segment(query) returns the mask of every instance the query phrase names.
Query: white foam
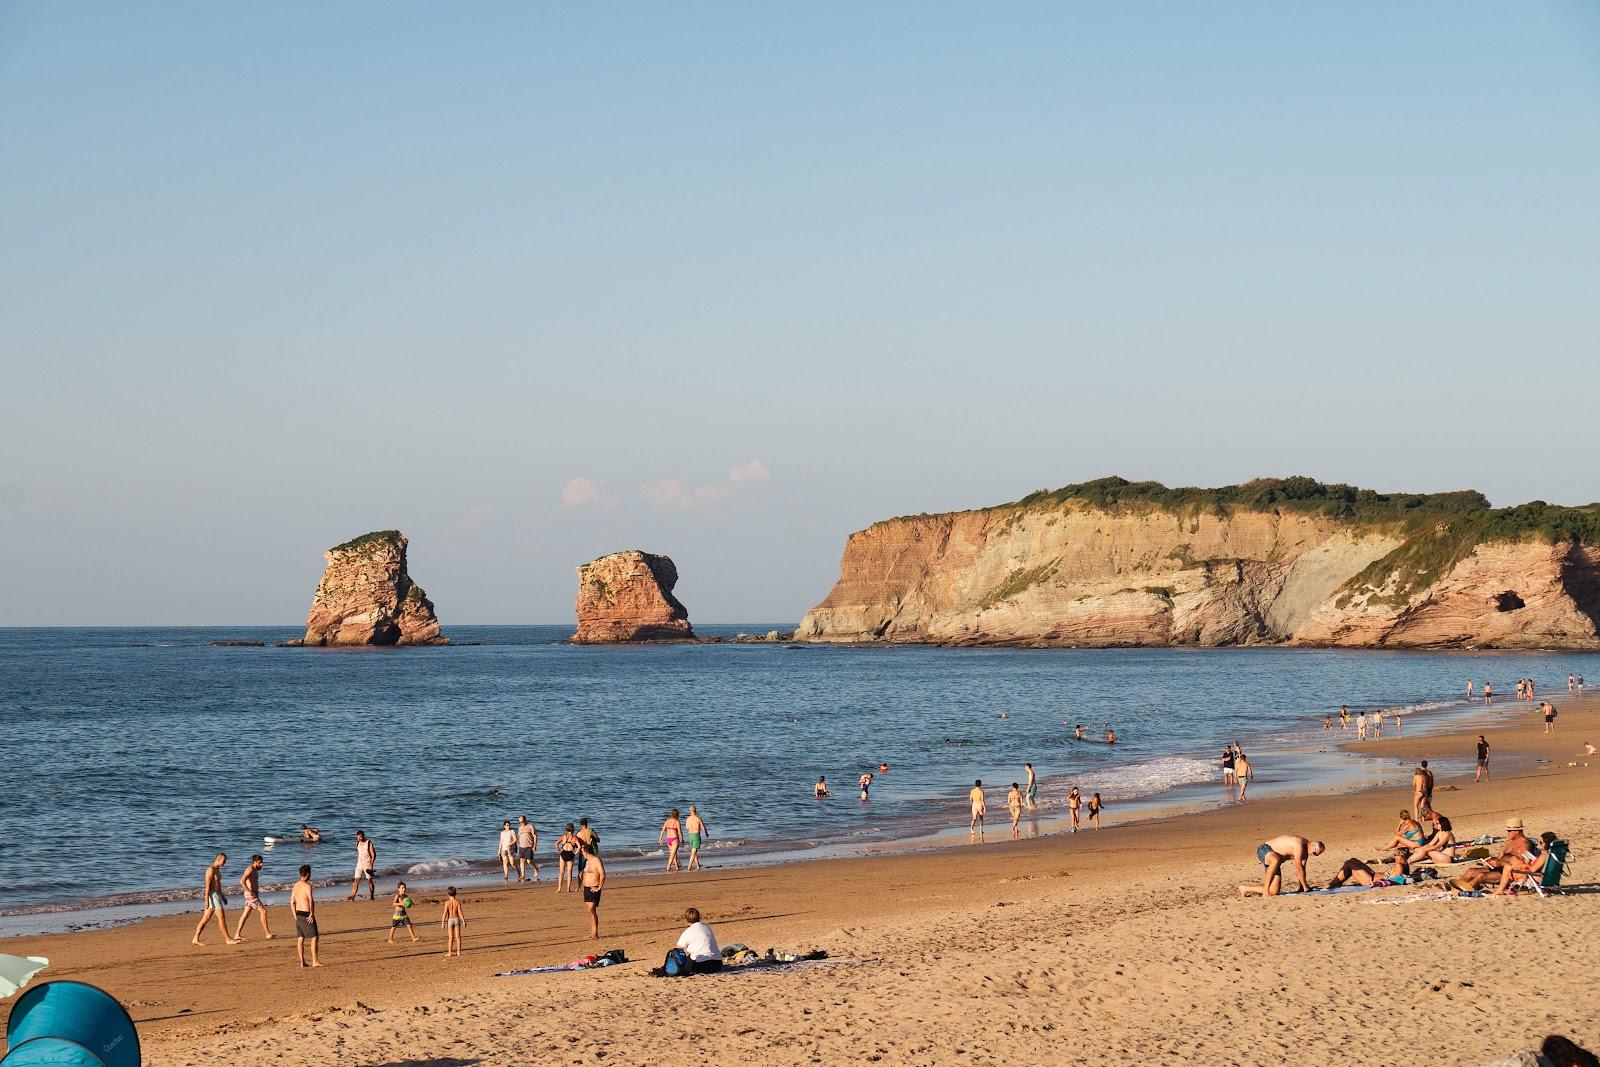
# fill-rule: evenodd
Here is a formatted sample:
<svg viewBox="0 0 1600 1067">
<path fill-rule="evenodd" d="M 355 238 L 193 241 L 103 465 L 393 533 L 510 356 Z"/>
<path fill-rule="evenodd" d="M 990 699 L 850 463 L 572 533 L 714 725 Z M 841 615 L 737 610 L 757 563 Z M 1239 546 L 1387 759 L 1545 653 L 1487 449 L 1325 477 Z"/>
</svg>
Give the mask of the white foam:
<svg viewBox="0 0 1600 1067">
<path fill-rule="evenodd" d="M 1066 788 L 1075 783 L 1084 795 L 1099 791 L 1106 800 L 1126 800 L 1155 795 L 1183 785 L 1220 779 L 1220 767 L 1212 762 L 1185 756 L 1171 756 L 1158 758 L 1124 767 L 1090 771 L 1066 782 Z M 1052 800 L 1052 806 L 1059 806 L 1060 801 Z"/>
<path fill-rule="evenodd" d="M 470 865 L 463 859 L 446 859 L 442 860 L 424 862 L 413 865 L 405 869 L 408 875 L 421 877 L 470 870 Z"/>
</svg>

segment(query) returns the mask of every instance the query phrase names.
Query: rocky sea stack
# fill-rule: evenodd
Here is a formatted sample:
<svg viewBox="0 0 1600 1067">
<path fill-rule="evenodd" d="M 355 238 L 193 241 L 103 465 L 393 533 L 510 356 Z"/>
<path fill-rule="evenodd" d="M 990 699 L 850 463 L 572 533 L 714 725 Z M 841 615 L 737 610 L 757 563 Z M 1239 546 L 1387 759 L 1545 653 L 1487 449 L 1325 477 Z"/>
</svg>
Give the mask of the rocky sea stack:
<svg viewBox="0 0 1600 1067">
<path fill-rule="evenodd" d="M 441 635 L 433 605 L 422 588 L 414 583 L 407 572 L 406 553 L 408 541 L 398 530 L 369 532 L 326 551 L 327 568 L 316 590 L 308 617 L 305 637 L 299 644 L 306 646 L 429 645 L 449 644 L 449 639 Z"/>
<path fill-rule="evenodd" d="M 850 535 L 835 588 L 804 617 L 795 640 L 1058 646 L 1294 645 L 1408 648 L 1600 648 L 1600 504 L 1564 508 L 1539 501 L 1496 510 L 1481 493 L 1388 494 L 1301 477 L 1263 479 L 1218 489 L 1176 488 L 1112 477 L 1030 495 L 1021 501 L 980 510 L 889 519 Z"/>
<path fill-rule="evenodd" d="M 686 608 L 671 594 L 679 576 L 672 560 L 666 556 L 632 550 L 609 554 L 578 568 L 579 588 L 576 606 L 578 626 L 571 640 L 575 643 L 611 643 L 694 639 Z"/>
</svg>

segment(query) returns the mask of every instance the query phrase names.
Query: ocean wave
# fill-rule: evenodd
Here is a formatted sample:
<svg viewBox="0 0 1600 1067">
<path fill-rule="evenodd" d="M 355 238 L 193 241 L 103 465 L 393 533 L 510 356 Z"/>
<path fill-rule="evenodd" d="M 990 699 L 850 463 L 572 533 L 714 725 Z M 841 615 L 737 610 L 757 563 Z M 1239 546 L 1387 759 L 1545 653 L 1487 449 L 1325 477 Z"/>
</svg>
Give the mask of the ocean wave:
<svg viewBox="0 0 1600 1067">
<path fill-rule="evenodd" d="M 463 859 L 453 858 L 449 859 L 422 862 L 407 867 L 404 873 L 416 877 L 434 876 L 458 872 L 464 872 L 472 870 L 472 865 Z"/>
<path fill-rule="evenodd" d="M 1062 800 L 1052 799 L 1051 806 L 1062 806 L 1066 789 L 1075 783 L 1083 794 L 1098 792 L 1108 801 L 1137 799 L 1161 793 L 1180 786 L 1217 779 L 1220 773 L 1217 765 L 1210 761 L 1184 756 L 1158 757 L 1158 758 L 1123 767 L 1099 769 L 1084 774 L 1062 786 Z"/>
</svg>

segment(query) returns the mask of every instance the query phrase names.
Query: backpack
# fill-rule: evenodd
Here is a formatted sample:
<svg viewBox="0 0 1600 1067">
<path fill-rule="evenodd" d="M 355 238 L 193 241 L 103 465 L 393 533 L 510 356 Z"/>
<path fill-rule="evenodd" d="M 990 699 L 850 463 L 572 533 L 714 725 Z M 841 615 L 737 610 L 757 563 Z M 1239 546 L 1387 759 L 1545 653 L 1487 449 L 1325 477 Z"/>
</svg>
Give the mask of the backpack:
<svg viewBox="0 0 1600 1067">
<path fill-rule="evenodd" d="M 662 970 L 665 977 L 689 976 L 693 973 L 690 958 L 682 947 L 673 947 L 666 955 Z"/>
</svg>

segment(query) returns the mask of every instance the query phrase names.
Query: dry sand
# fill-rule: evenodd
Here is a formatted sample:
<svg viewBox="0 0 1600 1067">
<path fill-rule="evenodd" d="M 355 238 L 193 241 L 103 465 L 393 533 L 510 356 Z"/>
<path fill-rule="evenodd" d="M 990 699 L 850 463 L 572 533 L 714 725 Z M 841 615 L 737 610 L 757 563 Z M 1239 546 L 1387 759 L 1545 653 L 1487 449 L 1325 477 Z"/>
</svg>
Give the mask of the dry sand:
<svg viewBox="0 0 1600 1067">
<path fill-rule="evenodd" d="M 1600 894 L 1407 902 L 1409 886 L 1338 896 L 1239 900 L 1235 885 L 1261 876 L 1253 851 L 1262 838 L 1288 830 L 1327 840 L 1329 853 L 1312 863 L 1313 882 L 1325 882 L 1345 856 L 1374 857 L 1411 795 L 1402 787 L 1345 795 L 1259 799 L 1211 812 L 1010 843 L 1003 826 L 983 844 L 922 853 L 610 880 L 598 949 L 621 947 L 638 962 L 592 972 L 494 979 L 493 971 L 566 961 L 592 950 L 581 903 L 546 886 L 467 891 L 466 958 L 443 959 L 436 894 L 418 895 L 419 945 L 386 945 L 388 902 L 346 904 L 336 891 L 323 891 L 324 970 L 298 969 L 287 909 L 274 909 L 276 940 L 263 943 L 253 922 L 243 946 L 189 946 L 193 916 L 159 918 L 112 930 L 0 940 L 0 952 L 52 957 L 47 977 L 93 981 L 124 999 L 139 1022 L 149 1064 L 449 1065 L 756 1062 L 811 1063 L 1277 1063 L 1286 1057 L 1361 1054 L 1374 1059 L 1477 1064 L 1559 1033 L 1599 1046 Z M 1360 746 L 1371 757 L 1442 762 L 1437 803 L 1463 837 L 1497 831 L 1511 813 L 1572 840 L 1576 882 L 1592 882 L 1600 846 L 1600 758 L 1582 767 L 1582 741 L 1600 739 L 1600 704 L 1560 700 L 1559 734 L 1547 739 L 1530 711 L 1526 723 L 1487 730 L 1506 773 L 1487 785 L 1471 783 L 1473 728 L 1443 737 L 1389 739 Z M 647 974 L 677 937 L 683 907 L 702 909 L 724 943 L 824 949 L 845 963 L 664 982 Z"/>
</svg>

